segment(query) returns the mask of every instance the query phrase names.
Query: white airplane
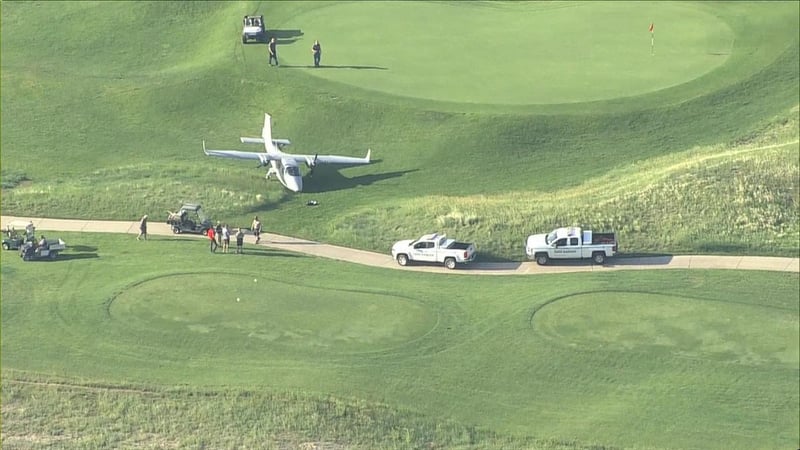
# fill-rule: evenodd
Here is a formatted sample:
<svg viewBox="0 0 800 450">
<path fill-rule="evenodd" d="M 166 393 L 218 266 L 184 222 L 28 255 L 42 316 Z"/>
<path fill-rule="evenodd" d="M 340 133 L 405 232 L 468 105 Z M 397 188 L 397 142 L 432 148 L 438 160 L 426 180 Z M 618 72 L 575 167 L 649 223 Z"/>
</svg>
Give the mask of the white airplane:
<svg viewBox="0 0 800 450">
<path fill-rule="evenodd" d="M 332 155 L 305 155 L 284 153 L 280 150 L 285 146 L 290 145 L 290 141 L 286 139 L 273 139 L 271 131 L 271 118 L 269 114 L 265 114 L 265 119 L 261 138 L 241 137 L 240 142 L 250 144 L 264 144 L 266 151 L 264 153 L 229 150 L 213 150 L 207 149 L 203 140 L 203 150 L 206 155 L 228 158 L 257 160 L 260 167 L 270 165 L 266 175 L 267 180 L 273 175 L 288 189 L 295 192 L 301 192 L 303 185 L 299 164 L 306 164 L 312 173 L 317 163 L 330 164 L 338 164 L 357 165 L 370 163 L 370 148 L 364 158 Z"/>
</svg>

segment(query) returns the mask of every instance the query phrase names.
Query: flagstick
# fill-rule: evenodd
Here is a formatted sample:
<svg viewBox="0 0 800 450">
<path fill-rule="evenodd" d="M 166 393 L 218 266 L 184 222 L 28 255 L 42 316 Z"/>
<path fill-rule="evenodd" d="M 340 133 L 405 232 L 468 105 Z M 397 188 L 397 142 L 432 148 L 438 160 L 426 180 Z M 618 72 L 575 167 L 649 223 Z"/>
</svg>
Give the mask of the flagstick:
<svg viewBox="0 0 800 450">
<path fill-rule="evenodd" d="M 654 33 L 651 32 L 651 56 L 654 55 Z"/>
</svg>

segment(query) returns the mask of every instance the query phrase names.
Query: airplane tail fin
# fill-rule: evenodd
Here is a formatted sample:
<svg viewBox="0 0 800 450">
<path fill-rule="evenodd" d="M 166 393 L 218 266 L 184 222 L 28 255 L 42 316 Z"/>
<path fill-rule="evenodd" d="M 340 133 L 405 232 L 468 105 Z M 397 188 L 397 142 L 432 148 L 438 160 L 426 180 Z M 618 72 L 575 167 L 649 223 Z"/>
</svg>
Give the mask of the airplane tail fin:
<svg viewBox="0 0 800 450">
<path fill-rule="evenodd" d="M 262 137 L 265 143 L 272 143 L 271 122 L 271 118 L 269 114 L 265 113 L 264 125 L 262 131 Z"/>
</svg>

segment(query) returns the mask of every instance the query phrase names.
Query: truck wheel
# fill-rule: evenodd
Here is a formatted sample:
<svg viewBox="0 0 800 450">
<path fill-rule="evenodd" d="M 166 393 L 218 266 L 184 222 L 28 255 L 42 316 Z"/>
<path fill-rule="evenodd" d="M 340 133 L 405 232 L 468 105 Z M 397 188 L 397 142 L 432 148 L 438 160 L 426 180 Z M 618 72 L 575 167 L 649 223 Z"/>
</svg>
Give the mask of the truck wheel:
<svg viewBox="0 0 800 450">
<path fill-rule="evenodd" d="M 242 43 L 245 44 L 247 43 L 247 38 L 246 36 L 242 36 Z"/>
<path fill-rule="evenodd" d="M 51 251 L 49 254 L 49 259 L 54 260 L 55 260 L 58 254 L 58 252 Z"/>
<path fill-rule="evenodd" d="M 173 233 L 175 234 L 179 234 L 181 233 L 181 229 L 177 227 L 173 227 Z"/>
<path fill-rule="evenodd" d="M 538 254 L 535 259 L 536 259 L 537 264 L 543 266 L 548 264 L 549 259 L 547 255 L 548 254 Z"/>
<path fill-rule="evenodd" d="M 602 265 L 604 264 L 606 257 L 604 253 L 600 252 L 597 252 L 593 254 L 592 259 L 595 264 Z"/>
<path fill-rule="evenodd" d="M 454 258 L 450 257 L 445 259 L 444 264 L 446 268 L 452 270 L 456 268 L 456 261 Z"/>
<path fill-rule="evenodd" d="M 403 254 L 398 254 L 396 258 L 397 261 L 400 266 L 407 266 L 409 261 L 407 255 Z"/>
<path fill-rule="evenodd" d="M 2 245 L 3 250 L 9 250 L 10 248 L 9 244 L 4 242 Z"/>
</svg>

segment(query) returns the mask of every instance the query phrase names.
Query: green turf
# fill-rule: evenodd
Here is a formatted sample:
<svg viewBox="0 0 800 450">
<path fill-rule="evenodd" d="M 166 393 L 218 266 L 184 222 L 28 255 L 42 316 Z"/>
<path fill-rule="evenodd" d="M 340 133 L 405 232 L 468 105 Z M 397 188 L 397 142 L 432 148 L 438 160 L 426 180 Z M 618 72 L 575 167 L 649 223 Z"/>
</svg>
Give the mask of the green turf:
<svg viewBox="0 0 800 450">
<path fill-rule="evenodd" d="M 4 212 L 19 215 L 135 219 L 145 211 L 156 217 L 186 201 L 200 201 L 215 218 L 248 223 L 255 212 L 263 215 L 271 231 L 382 251 L 394 240 L 436 229 L 477 241 L 485 258 L 520 259 L 523 235 L 578 219 L 586 227 L 616 226 L 628 252 L 689 252 L 753 250 L 765 254 L 796 253 L 798 245 L 777 248 L 770 242 L 781 241 L 781 230 L 748 240 L 748 226 L 721 216 L 690 215 L 701 222 L 687 239 L 665 240 L 675 229 L 643 230 L 615 211 L 587 212 L 584 201 L 568 191 L 586 182 L 609 183 L 602 176 L 663 156 L 686 154 L 698 146 L 726 151 L 742 142 L 782 143 L 797 140 L 796 128 L 776 133 L 785 122 L 796 124 L 798 79 L 795 23 L 797 3 L 787 3 L 665 4 L 654 8 L 669 11 L 684 8 L 696 17 L 711 15 L 734 33 L 735 43 L 726 62 L 698 79 L 645 94 L 593 102 L 538 105 L 491 105 L 458 102 L 455 86 L 448 102 L 392 95 L 369 89 L 321 78 L 309 70 L 266 70 L 264 45 L 242 45 L 238 38 L 241 4 L 191 3 L 125 4 L 59 3 L 52 28 L 62 39 L 29 38 L 27 17 L 40 12 L 35 4 L 13 3 L 3 6 L 2 115 L 2 179 L 15 189 L 3 188 Z M 318 168 L 301 195 L 290 195 L 276 183 L 264 183 L 263 172 L 241 162 L 216 160 L 201 155 L 200 140 L 219 147 L 238 147 L 238 136 L 258 134 L 264 111 L 273 113 L 275 136 L 291 138 L 297 151 L 361 155 L 370 146 L 376 163 L 351 169 Z M 313 29 L 292 28 L 295 19 L 361 4 L 274 3 L 262 12 L 281 32 L 287 64 L 302 60 Z M 531 200 L 508 204 L 507 194 L 520 198 L 549 199 L 571 213 L 536 210 L 537 224 L 502 221 L 449 221 L 448 216 L 503 217 Z M 524 4 L 467 4 L 421 5 L 441 14 L 458 6 L 463 15 L 502 16 Z M 401 70 L 409 60 L 402 45 L 387 39 L 343 48 L 395 55 L 392 66 Z M 774 208 L 792 233 L 798 229 L 795 205 L 781 201 Z M 782 192 L 798 192 L 792 176 L 798 165 L 789 158 L 788 179 L 768 182 Z M 701 211 L 716 208 L 713 199 L 699 197 L 680 207 Z M 657 22 L 657 38 L 669 35 L 670 25 L 653 16 L 642 23 Z M 654 207 L 652 223 L 666 223 L 676 215 Z M 379 84 L 382 71 L 340 70 L 366 77 Z M 404 211 L 422 201 L 422 210 L 443 211 L 417 217 Z M 421 90 L 431 75 L 418 70 L 414 82 Z M 117 34 L 110 15 L 127 24 L 124 36 Z M 362 221 L 360 215 L 377 210 L 382 222 Z M 505 77 L 510 85 L 530 77 L 520 72 Z M 399 7 L 390 3 L 363 4 L 366 10 Z M 448 207 L 467 198 L 473 212 Z M 346 57 L 334 45 L 324 58 Z M 745 184 L 746 196 L 760 196 L 755 186 Z M 634 178 L 646 183 L 652 174 L 636 171 Z M 593 204 L 613 202 L 616 197 L 600 195 Z M 312 209 L 303 207 L 312 198 L 322 206 Z M 711 34 L 703 49 L 724 34 Z M 566 50 L 556 60 L 569 64 Z M 57 171 L 41 161 L 58 161 Z M 447 45 L 431 39 L 427 46 Z M 564 14 L 559 8 L 542 14 Z"/>
<path fill-rule="evenodd" d="M 303 38 L 281 46 L 282 58 L 290 67 L 308 69 L 315 76 L 364 88 L 403 96 L 450 102 L 517 105 L 574 103 L 636 96 L 689 82 L 723 65 L 731 54 L 734 34 L 722 18 L 701 4 L 666 3 L 536 2 L 473 2 L 465 5 L 457 2 L 433 2 L 410 4 L 393 2 L 350 2 L 314 9 L 276 24 L 279 29 L 302 30 Z M 324 60 L 321 68 L 310 67 L 311 57 L 307 41 L 322 39 Z M 647 31 L 651 20 L 659 21 L 658 52 L 651 53 L 651 34 Z"/>
<path fill-rule="evenodd" d="M 521 259 L 523 240 L 530 233 L 570 224 L 617 230 L 623 252 L 749 253 L 797 256 L 800 200 L 797 2 L 571 3 L 405 3 L 3 2 L 0 32 L 2 211 L 13 215 L 137 220 L 146 211 L 155 220 L 184 201 L 201 201 L 213 218 L 244 226 L 258 213 L 270 231 L 386 252 L 392 241 L 435 230 L 476 242 L 482 258 Z M 569 442 L 628 447 L 797 448 L 798 278 L 792 274 L 666 271 L 520 278 L 467 278 L 377 270 L 268 250 L 246 255 L 210 255 L 204 242 L 163 239 L 142 243 L 127 237 L 64 234 L 71 250 L 57 263 L 23 263 L 11 252 L 2 257 L 3 447 L 255 447 L 266 438 L 275 448 L 310 441 L 365 448 L 564 448 Z M 274 136 L 291 138 L 295 151 L 360 155 L 371 146 L 375 164 L 349 169 L 318 168 L 301 195 L 291 195 L 248 164 L 205 158 L 199 145 L 240 148 L 237 137 L 259 134 L 264 111 L 274 115 Z M 240 44 L 241 15 L 261 12 L 280 40 L 284 66 L 308 66 L 313 38 L 324 43 L 323 64 L 388 68 L 268 69 L 265 46 Z M 28 385 L 25 380 L 135 389 L 128 391 Z M 546 42 L 527 60 L 517 54 L 538 38 Z M 656 23 L 655 54 L 649 55 L 649 22 Z M 29 32 L 45 16 L 48 34 Z M 497 64 L 476 65 L 481 50 Z M 471 73 L 488 80 L 476 91 Z M 382 26 L 362 22 L 389 16 Z M 167 392 L 154 402 L 149 392 Z M 598 47 L 582 46 L 592 36 Z"/>
<path fill-rule="evenodd" d="M 400 297 L 352 290 L 321 289 L 293 281 L 288 283 L 269 276 L 258 281 L 259 273 L 254 271 L 253 275 L 204 273 L 161 276 L 137 284 L 114 297 L 107 305 L 108 315 L 125 329 L 119 338 L 141 343 L 141 335 L 159 336 L 151 345 L 156 348 L 165 328 L 174 331 L 177 338 L 188 333 L 195 336 L 183 351 L 187 353 L 201 353 L 205 351 L 221 351 L 231 345 L 246 349 L 259 340 L 266 346 L 275 346 L 279 355 L 289 352 L 322 355 L 352 354 L 380 351 L 407 344 L 423 336 L 436 326 L 437 314 L 424 306 Z M 255 346 L 252 358 L 268 356 L 263 346 Z M 345 324 L 340 317 L 351 317 Z M 220 334 L 227 338 L 220 342 Z"/>
<path fill-rule="evenodd" d="M 136 241 L 132 235 L 59 234 L 71 247 L 57 262 L 23 262 L 10 251 L 2 256 L 2 367 L 4 380 L 59 381 L 161 390 L 176 385 L 213 392 L 258 390 L 358 399 L 410 412 L 426 421 L 448 420 L 509 436 L 637 447 L 783 447 L 796 445 L 798 386 L 798 311 L 796 274 L 719 271 L 641 271 L 525 277 L 465 277 L 376 269 L 260 248 L 247 248 L 248 254 L 211 254 L 203 240 L 157 236 L 146 242 Z M 164 400 L 182 403 L 183 393 Z"/>
</svg>

